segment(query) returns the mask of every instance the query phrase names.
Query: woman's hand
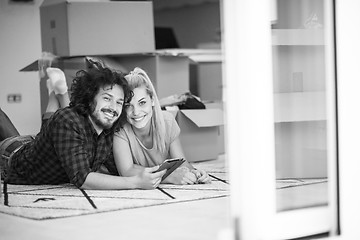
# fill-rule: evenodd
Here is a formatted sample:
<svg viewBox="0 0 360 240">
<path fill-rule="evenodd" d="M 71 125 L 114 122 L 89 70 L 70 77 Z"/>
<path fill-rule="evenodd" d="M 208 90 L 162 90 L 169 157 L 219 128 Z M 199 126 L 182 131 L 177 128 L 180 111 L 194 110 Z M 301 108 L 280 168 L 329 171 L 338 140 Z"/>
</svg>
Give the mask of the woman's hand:
<svg viewBox="0 0 360 240">
<path fill-rule="evenodd" d="M 208 175 L 206 171 L 203 170 L 193 169 L 190 171 L 195 175 L 197 179 L 196 183 L 211 183 L 211 179 L 209 175 Z"/>
<path fill-rule="evenodd" d="M 186 167 L 179 167 L 167 177 L 164 181 L 164 183 L 176 184 L 176 185 L 195 184 L 197 180 L 197 179 L 194 173 L 193 173 Z"/>
<path fill-rule="evenodd" d="M 165 174 L 166 170 L 164 170 L 159 172 L 153 173 L 155 171 L 160 167 L 156 166 L 155 167 L 145 168 L 138 174 L 135 177 L 136 180 L 135 180 L 137 188 L 146 189 L 155 189 L 160 184 L 162 176 Z"/>
</svg>

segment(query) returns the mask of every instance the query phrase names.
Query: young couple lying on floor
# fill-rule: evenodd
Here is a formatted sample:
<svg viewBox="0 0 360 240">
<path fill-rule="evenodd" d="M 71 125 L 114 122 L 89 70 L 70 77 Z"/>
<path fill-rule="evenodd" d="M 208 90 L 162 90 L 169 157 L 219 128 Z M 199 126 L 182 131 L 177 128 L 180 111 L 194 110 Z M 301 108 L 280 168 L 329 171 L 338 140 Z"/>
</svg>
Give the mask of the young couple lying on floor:
<svg viewBox="0 0 360 240">
<path fill-rule="evenodd" d="M 20 136 L 4 112 L 0 110 L 0 118 L 1 122 L 0 137 L 7 138 L 0 143 L 1 168 L 6 182 L 12 184 L 52 184 L 71 183 L 80 188 L 87 189 L 153 189 L 159 185 L 166 170 L 155 172 L 164 160 L 170 158 L 185 158 L 182 149 L 179 139 L 180 130 L 172 114 L 161 110 L 158 99 L 153 86 L 147 74 L 141 68 L 136 68 L 126 75 L 110 69 L 98 62 L 91 61 L 91 67 L 86 71 L 81 69 L 76 75 L 70 89 L 71 95 L 70 100 L 64 73 L 60 69 L 48 67 L 46 71 L 49 78 L 47 82 L 49 93 L 49 100 L 40 131 L 36 136 Z M 186 160 L 182 165 L 167 177 L 162 183 L 183 184 L 210 183 L 210 178 L 206 172 L 195 168 Z"/>
</svg>

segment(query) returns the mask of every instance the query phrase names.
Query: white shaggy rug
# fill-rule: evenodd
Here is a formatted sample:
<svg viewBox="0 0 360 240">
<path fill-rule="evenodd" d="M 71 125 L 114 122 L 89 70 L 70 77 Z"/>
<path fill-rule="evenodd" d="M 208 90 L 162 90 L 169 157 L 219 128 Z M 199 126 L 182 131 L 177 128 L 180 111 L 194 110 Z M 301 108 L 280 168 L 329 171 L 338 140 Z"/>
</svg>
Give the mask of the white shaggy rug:
<svg viewBox="0 0 360 240">
<path fill-rule="evenodd" d="M 193 201 L 212 198 L 224 197 L 229 195 L 229 186 L 224 164 L 224 160 L 214 160 L 201 163 L 193 163 L 195 167 L 204 169 L 209 173 L 212 179 L 212 184 L 184 185 L 175 185 L 161 184 L 158 189 L 150 190 L 120 190 L 116 191 L 84 190 L 79 189 L 70 184 L 58 185 L 13 185 L 1 183 L 3 192 L 1 197 L 0 212 L 17 216 L 38 220 L 42 220 L 67 217 L 104 212 L 151 206 L 165 204 L 171 204 L 188 201 Z"/>
</svg>

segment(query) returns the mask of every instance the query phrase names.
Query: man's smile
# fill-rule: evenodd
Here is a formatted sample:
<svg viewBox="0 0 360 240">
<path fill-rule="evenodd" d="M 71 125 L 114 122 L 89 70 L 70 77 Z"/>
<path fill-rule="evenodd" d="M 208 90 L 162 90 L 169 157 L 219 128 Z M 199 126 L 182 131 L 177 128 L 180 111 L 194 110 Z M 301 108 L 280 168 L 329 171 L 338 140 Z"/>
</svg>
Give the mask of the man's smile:
<svg viewBox="0 0 360 240">
<path fill-rule="evenodd" d="M 113 118 L 118 116 L 119 115 L 117 111 L 115 111 L 108 109 L 102 109 L 101 111 L 107 116 L 110 118 Z"/>
</svg>

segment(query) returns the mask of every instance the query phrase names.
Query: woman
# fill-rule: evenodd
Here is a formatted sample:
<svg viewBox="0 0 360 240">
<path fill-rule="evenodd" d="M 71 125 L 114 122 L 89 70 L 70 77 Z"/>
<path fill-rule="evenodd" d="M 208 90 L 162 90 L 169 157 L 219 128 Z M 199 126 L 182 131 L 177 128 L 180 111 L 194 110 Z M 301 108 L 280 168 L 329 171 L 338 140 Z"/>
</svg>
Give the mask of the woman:
<svg viewBox="0 0 360 240">
<path fill-rule="evenodd" d="M 145 167 L 153 167 L 159 165 L 167 159 L 172 158 L 185 158 L 179 139 L 180 129 L 171 113 L 162 111 L 155 91 L 151 81 L 145 71 L 139 68 L 136 68 L 125 77 L 133 94 L 131 101 L 125 104 L 124 109 L 127 115 L 127 123 L 114 136 L 114 145 L 113 149 L 115 162 L 120 175 L 127 176 L 132 176 L 138 174 Z M 210 178 L 205 171 L 195 169 L 189 162 L 185 161 L 182 165 L 171 174 L 163 181 L 164 183 L 181 184 L 207 183 L 211 182 Z"/>
</svg>

